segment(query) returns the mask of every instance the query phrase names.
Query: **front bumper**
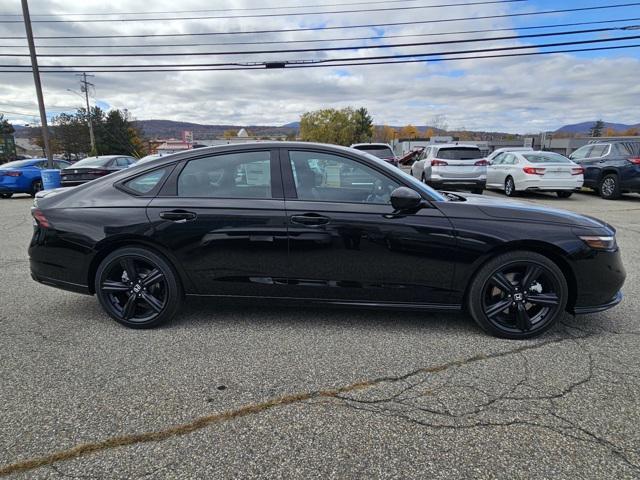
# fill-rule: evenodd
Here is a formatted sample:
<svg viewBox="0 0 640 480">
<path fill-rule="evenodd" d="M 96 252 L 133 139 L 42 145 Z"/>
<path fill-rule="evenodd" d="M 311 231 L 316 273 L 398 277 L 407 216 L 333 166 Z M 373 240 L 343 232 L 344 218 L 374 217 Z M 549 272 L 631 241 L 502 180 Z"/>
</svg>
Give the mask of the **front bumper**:
<svg viewBox="0 0 640 480">
<path fill-rule="evenodd" d="M 612 299 L 606 303 L 598 305 L 592 306 L 575 307 L 572 312 L 577 315 L 587 314 L 600 312 L 605 311 L 614 307 L 621 303 L 623 299 L 623 292 L 619 290 Z"/>
</svg>

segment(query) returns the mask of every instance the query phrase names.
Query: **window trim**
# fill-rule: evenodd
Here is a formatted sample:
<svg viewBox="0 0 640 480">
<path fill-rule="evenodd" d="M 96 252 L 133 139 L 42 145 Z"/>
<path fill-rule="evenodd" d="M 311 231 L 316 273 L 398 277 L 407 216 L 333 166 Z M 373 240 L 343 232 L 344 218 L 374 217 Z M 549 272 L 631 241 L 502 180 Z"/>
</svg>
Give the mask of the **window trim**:
<svg viewBox="0 0 640 480">
<path fill-rule="evenodd" d="M 192 157 L 184 158 L 174 163 L 175 167 L 171 174 L 164 183 L 163 187 L 159 190 L 156 196 L 164 198 L 196 199 L 227 200 L 245 200 L 260 201 L 267 200 L 271 201 L 276 200 L 282 200 L 284 196 L 282 188 L 282 182 L 279 153 L 277 148 L 244 148 L 240 150 L 229 150 L 218 152 L 214 154 L 208 153 Z M 202 159 L 234 154 L 260 152 L 258 151 L 265 151 L 269 153 L 271 184 L 271 196 L 267 198 L 243 197 L 235 197 L 231 198 L 227 197 L 197 196 L 178 196 L 178 179 L 184 169 L 189 162 Z"/>
</svg>

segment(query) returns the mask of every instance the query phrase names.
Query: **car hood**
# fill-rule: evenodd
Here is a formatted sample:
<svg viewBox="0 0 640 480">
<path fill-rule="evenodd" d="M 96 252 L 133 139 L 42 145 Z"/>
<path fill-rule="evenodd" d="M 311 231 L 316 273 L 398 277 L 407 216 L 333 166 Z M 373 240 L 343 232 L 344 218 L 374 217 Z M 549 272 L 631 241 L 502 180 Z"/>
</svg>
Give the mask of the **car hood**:
<svg viewBox="0 0 640 480">
<path fill-rule="evenodd" d="M 454 194 L 465 199 L 465 203 L 476 206 L 481 211 L 488 216 L 501 219 L 551 223 L 590 228 L 601 228 L 605 227 L 616 231 L 612 226 L 596 218 L 560 209 L 516 201 L 510 199 L 490 197 L 483 195 L 477 195 L 469 194 L 462 195 Z"/>
</svg>

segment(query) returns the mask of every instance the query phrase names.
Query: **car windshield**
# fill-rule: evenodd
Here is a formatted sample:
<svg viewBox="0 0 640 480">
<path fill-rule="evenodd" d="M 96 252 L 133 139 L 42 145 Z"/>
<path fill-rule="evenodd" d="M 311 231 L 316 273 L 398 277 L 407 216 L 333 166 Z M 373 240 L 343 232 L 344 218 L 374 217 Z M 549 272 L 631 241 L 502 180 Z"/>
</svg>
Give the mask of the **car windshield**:
<svg viewBox="0 0 640 480">
<path fill-rule="evenodd" d="M 541 163 L 572 163 L 569 159 L 559 154 L 549 152 L 543 153 L 537 153 L 523 154 L 524 157 L 528 162 L 540 164 Z"/>
<path fill-rule="evenodd" d="M 21 160 L 19 161 L 15 161 L 0 165 L 0 168 L 21 168 L 27 166 L 28 166 L 33 163 L 33 160 Z"/>
<path fill-rule="evenodd" d="M 90 166 L 101 167 L 105 166 L 113 159 L 109 157 L 88 157 L 73 164 L 73 168 L 80 167 L 86 167 Z"/>
<path fill-rule="evenodd" d="M 477 159 L 482 157 L 480 149 L 476 147 L 446 147 L 444 148 L 440 148 L 437 153 L 436 158 L 440 159 L 449 160 L 464 160 Z"/>
<path fill-rule="evenodd" d="M 386 146 L 380 146 L 368 145 L 366 146 L 357 146 L 353 148 L 355 148 L 375 156 L 379 158 L 385 159 L 390 158 L 394 158 L 394 154 L 390 147 Z"/>
</svg>

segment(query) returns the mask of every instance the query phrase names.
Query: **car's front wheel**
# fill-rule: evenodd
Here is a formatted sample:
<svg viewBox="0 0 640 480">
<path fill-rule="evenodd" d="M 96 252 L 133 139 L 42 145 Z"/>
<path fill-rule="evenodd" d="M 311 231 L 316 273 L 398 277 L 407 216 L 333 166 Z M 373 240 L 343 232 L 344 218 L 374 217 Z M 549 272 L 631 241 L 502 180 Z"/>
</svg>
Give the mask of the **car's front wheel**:
<svg viewBox="0 0 640 480">
<path fill-rule="evenodd" d="M 568 289 L 566 280 L 560 268 L 548 258 L 537 253 L 526 251 L 515 251 L 499 255 L 488 262 L 480 269 L 473 279 L 469 289 L 468 302 L 469 311 L 478 325 L 486 331 L 498 337 L 514 339 L 524 339 L 538 336 L 553 326 L 563 314 L 568 300 Z"/>
<path fill-rule="evenodd" d="M 180 283 L 173 269 L 165 259 L 151 250 L 137 248 L 123 248 L 110 253 L 100 264 L 95 275 L 95 286 L 96 294 L 104 310 L 119 323 L 132 328 L 152 328 L 172 319 L 180 307 L 182 299 L 182 293 Z"/>
<path fill-rule="evenodd" d="M 34 180 L 31 187 L 30 194 L 33 197 L 35 197 L 37 193 L 43 189 L 43 185 L 41 180 Z"/>
<path fill-rule="evenodd" d="M 2 193 L 1 195 L 0 193 L 0 198 L 4 199 L 8 199 L 12 197 L 13 195 L 13 193 Z"/>
</svg>

